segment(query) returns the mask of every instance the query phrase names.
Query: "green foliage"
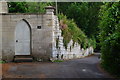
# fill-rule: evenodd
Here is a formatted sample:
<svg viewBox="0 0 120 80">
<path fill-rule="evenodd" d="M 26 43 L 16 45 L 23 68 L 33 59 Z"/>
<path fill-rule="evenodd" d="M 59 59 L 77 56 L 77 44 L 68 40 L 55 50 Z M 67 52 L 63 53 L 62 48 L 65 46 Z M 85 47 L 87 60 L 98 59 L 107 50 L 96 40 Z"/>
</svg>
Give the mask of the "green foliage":
<svg viewBox="0 0 120 80">
<path fill-rule="evenodd" d="M 45 11 L 45 7 L 48 6 L 52 5 L 54 3 L 48 2 L 44 3 L 46 2 L 9 2 L 8 4 L 9 8 L 9 12 L 12 13 L 44 13 Z"/>
<path fill-rule="evenodd" d="M 58 9 L 60 13 L 62 13 L 68 17 L 68 19 L 74 19 L 74 20 L 79 28 L 85 33 L 88 38 L 92 38 L 96 40 L 96 51 L 99 51 L 100 49 L 100 44 L 99 46 L 100 42 L 98 37 L 99 33 L 99 27 L 98 29 L 99 20 L 98 22 L 99 18 L 98 16 L 99 14 L 100 6 L 104 4 L 102 3 L 94 2 L 88 3 L 90 2 L 64 2 L 62 3 L 58 3 Z"/>
<path fill-rule="evenodd" d="M 49 3 L 45 2 L 47 3 L 41 2 L 28 2 L 26 3 L 28 7 L 27 9 L 27 13 L 44 13 L 45 11 L 45 7 L 48 6 L 52 5 L 52 3 L 48 2 Z"/>
<path fill-rule="evenodd" d="M 73 3 L 69 2 L 70 3 L 66 2 L 68 3 L 64 2 L 66 3 L 58 3 L 58 8 L 59 12 L 63 13 L 65 15 L 70 19 L 74 19 L 74 20 L 80 29 L 85 32 L 86 35 L 91 38 L 92 37 L 94 36 L 96 38 L 97 33 L 98 35 L 98 29 L 99 31 L 98 26 L 98 18 L 99 20 L 98 15 L 100 7 L 102 4 L 103 3 L 97 3 L 93 2 L 95 3 L 90 2 L 92 3 L 82 2 L 71 2 Z M 59 5 L 63 4 L 62 5 L 62 6 Z"/>
<path fill-rule="evenodd" d="M 100 18 L 101 18 L 99 26 L 100 30 L 100 35 L 99 35 L 101 43 L 100 43 L 102 47 L 101 46 L 102 58 L 102 66 L 108 71 L 112 73 L 120 76 L 120 50 L 119 52 L 120 48 L 120 4 L 119 2 L 117 3 L 105 3 L 101 8 L 100 14 Z"/>
<path fill-rule="evenodd" d="M 8 2 L 9 12 L 12 13 L 14 12 L 19 13 L 25 13 L 27 10 L 28 9 L 24 6 L 26 6 L 26 2 Z"/>
<path fill-rule="evenodd" d="M 95 40 L 89 39 L 87 37 L 83 31 L 81 31 L 81 29 L 77 27 L 76 22 L 75 24 L 74 20 L 67 19 L 67 17 L 62 14 L 60 14 L 58 15 L 60 22 L 61 29 L 62 31 L 62 35 L 64 39 L 63 40 L 65 48 L 67 49 L 67 45 L 72 38 L 73 42 L 73 43 L 77 42 L 82 45 L 82 48 L 86 49 L 87 48 L 91 46 L 92 46 L 96 47 L 94 46 L 95 44 Z"/>
<path fill-rule="evenodd" d="M 7 63 L 4 61 L 0 61 L 0 65 L 1 64 Z"/>
</svg>

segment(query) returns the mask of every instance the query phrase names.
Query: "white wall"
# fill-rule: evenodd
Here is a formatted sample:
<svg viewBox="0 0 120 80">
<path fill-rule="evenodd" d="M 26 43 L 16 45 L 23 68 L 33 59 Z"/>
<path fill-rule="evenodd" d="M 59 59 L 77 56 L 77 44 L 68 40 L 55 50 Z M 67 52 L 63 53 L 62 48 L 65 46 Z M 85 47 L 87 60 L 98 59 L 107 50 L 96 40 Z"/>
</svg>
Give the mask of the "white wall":
<svg viewBox="0 0 120 80">
<path fill-rule="evenodd" d="M 73 40 L 70 41 L 67 46 L 67 49 L 65 49 L 65 47 L 63 45 L 63 37 L 61 35 L 61 31 L 59 27 L 59 24 L 57 16 L 54 17 L 55 22 L 57 22 L 57 24 L 55 24 L 54 28 L 54 32 L 53 36 L 54 34 L 53 40 L 54 38 L 53 47 L 53 53 L 52 60 L 57 59 L 65 59 L 63 60 L 68 59 L 81 58 L 87 56 L 91 54 L 93 54 L 93 47 L 90 47 L 84 50 L 85 49 L 81 48 L 81 45 L 77 43 L 76 42 L 73 47 L 73 41 Z M 61 48 L 56 48 L 56 40 L 58 37 L 59 35 L 59 44 L 57 45 Z M 70 49 L 71 46 L 71 51 Z"/>
</svg>

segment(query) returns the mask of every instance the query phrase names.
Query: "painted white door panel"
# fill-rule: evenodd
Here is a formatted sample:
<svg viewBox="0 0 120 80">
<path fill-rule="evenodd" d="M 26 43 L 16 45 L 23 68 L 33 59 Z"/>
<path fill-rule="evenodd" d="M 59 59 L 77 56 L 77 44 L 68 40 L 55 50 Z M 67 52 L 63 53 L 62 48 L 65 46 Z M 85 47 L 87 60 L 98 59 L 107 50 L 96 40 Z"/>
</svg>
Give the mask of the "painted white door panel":
<svg viewBox="0 0 120 80">
<path fill-rule="evenodd" d="M 22 20 L 17 24 L 15 32 L 15 55 L 30 55 L 30 29 L 27 23 L 23 20 Z"/>
</svg>

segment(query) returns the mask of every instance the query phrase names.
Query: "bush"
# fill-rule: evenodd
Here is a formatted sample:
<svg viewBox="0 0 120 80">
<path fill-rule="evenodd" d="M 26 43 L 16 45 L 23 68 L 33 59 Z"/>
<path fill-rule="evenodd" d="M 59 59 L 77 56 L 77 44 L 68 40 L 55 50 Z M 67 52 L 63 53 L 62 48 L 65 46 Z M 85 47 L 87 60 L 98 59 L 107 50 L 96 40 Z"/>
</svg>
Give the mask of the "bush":
<svg viewBox="0 0 120 80">
<path fill-rule="evenodd" d="M 0 64 L 3 64 L 7 62 L 5 61 L 0 60 Z"/>
<path fill-rule="evenodd" d="M 119 52 L 120 48 L 120 12 L 119 14 L 120 10 L 119 6 L 120 6 L 119 2 L 117 3 L 106 3 L 101 7 L 100 16 L 101 20 L 100 21 L 99 27 L 101 31 L 100 32 L 100 39 L 101 43 L 100 43 L 102 47 L 101 48 L 102 56 L 101 54 L 102 58 L 102 61 L 101 62 L 104 69 L 105 67 L 105 69 L 113 74 L 120 76 L 120 50 Z"/>
<path fill-rule="evenodd" d="M 82 31 L 81 30 L 76 24 L 72 18 L 72 20 L 68 19 L 67 18 L 67 17 L 62 14 L 59 14 L 58 16 L 60 23 L 60 27 L 62 31 L 63 40 L 65 48 L 67 49 L 67 45 L 72 38 L 73 42 L 73 46 L 76 41 L 77 43 L 81 44 L 81 47 L 85 49 L 91 46 L 94 46 L 95 48 L 95 39 L 91 40 L 93 39 L 88 39 L 84 32 Z"/>
</svg>

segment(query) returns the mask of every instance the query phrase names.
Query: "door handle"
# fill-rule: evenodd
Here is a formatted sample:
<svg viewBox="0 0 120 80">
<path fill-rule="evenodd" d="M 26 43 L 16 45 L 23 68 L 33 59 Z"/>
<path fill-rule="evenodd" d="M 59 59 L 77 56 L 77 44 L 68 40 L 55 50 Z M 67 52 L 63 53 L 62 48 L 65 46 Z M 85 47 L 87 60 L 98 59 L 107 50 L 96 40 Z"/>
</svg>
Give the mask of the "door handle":
<svg viewBox="0 0 120 80">
<path fill-rule="evenodd" d="M 18 40 L 15 41 L 18 42 Z"/>
</svg>

